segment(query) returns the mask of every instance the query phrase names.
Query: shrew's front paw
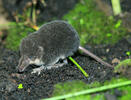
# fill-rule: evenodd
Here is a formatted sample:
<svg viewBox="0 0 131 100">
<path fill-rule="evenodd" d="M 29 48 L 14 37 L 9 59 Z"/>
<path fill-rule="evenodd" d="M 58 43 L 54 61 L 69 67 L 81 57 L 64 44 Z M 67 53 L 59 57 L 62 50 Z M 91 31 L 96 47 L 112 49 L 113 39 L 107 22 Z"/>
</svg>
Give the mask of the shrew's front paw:
<svg viewBox="0 0 131 100">
<path fill-rule="evenodd" d="M 31 74 L 38 73 L 39 76 L 41 72 L 44 68 L 42 65 L 41 67 L 33 69 L 33 72 L 32 70 Z"/>
</svg>

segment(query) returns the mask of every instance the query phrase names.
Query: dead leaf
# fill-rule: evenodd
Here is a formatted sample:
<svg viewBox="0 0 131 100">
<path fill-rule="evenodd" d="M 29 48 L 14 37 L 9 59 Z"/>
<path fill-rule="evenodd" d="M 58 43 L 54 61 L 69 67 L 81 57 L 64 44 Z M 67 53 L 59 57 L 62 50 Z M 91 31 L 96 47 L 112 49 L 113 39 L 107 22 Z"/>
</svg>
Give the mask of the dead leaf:
<svg viewBox="0 0 131 100">
<path fill-rule="evenodd" d="M 112 61 L 113 65 L 115 63 L 120 63 L 120 60 L 116 58 L 115 57 Z"/>
</svg>

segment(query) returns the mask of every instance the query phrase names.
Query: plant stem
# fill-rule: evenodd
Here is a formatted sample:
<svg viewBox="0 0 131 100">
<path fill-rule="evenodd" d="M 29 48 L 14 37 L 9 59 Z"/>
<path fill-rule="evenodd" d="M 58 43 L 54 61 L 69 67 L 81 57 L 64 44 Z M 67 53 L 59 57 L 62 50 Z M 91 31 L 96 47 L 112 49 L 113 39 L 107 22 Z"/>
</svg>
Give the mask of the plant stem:
<svg viewBox="0 0 131 100">
<path fill-rule="evenodd" d="M 113 8 L 114 15 L 119 15 L 121 12 L 120 0 L 111 0 L 112 4 L 112 8 Z"/>
<path fill-rule="evenodd" d="M 79 68 L 86 78 L 87 77 L 89 76 L 81 66 L 71 57 L 68 58 Z"/>
</svg>

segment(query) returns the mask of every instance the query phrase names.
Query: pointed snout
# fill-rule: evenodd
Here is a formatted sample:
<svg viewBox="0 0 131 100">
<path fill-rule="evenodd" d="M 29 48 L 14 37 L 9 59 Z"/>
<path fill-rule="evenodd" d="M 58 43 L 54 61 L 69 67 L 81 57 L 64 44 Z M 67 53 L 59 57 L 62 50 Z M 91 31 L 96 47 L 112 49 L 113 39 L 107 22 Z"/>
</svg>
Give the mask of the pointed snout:
<svg viewBox="0 0 131 100">
<path fill-rule="evenodd" d="M 25 66 L 17 66 L 17 71 L 20 72 L 24 72 L 25 68 Z"/>
<path fill-rule="evenodd" d="M 24 72 L 24 71 L 29 65 L 29 63 L 28 63 L 24 61 L 23 61 L 21 65 L 20 63 L 17 67 L 17 71 L 20 72 Z"/>
<path fill-rule="evenodd" d="M 19 61 L 19 63 L 17 67 L 17 71 L 19 72 L 23 72 L 29 65 L 29 59 L 27 57 L 23 56 L 22 56 Z"/>
</svg>

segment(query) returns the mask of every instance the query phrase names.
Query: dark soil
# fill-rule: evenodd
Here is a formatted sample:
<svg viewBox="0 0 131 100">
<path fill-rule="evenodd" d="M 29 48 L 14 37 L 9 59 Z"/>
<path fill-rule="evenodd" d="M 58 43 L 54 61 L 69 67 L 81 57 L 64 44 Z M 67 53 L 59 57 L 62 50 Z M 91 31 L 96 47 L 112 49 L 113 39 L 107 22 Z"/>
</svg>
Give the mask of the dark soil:
<svg viewBox="0 0 131 100">
<path fill-rule="evenodd" d="M 42 71 L 40 75 L 35 74 L 31 74 L 32 68 L 37 67 L 35 66 L 31 66 L 23 73 L 17 73 L 16 67 L 18 63 L 19 57 L 20 57 L 18 52 L 12 51 L 1 47 L 0 50 L 0 76 L 0 99 L 3 100 L 37 100 L 41 98 L 43 98 L 50 97 L 53 91 L 53 87 L 56 83 L 74 80 L 82 80 L 87 83 L 90 83 L 95 81 L 104 82 L 105 80 L 109 80 L 113 77 L 116 77 L 116 74 L 113 73 L 113 69 L 106 66 L 104 66 L 100 64 L 91 58 L 77 52 L 73 57 L 84 69 L 84 70 L 88 72 L 89 76 L 88 80 L 76 66 L 69 61 L 68 64 L 62 67 L 54 69 Z M 122 40 L 113 46 L 110 45 L 106 46 L 98 46 L 92 47 L 86 46 L 86 48 L 93 52 L 100 57 L 103 58 L 103 57 L 107 59 L 106 61 L 110 63 L 114 58 L 118 58 L 120 60 L 128 58 L 126 54 L 126 52 L 131 50 L 131 44 L 129 44 L 126 40 Z M 21 82 L 23 85 L 23 89 L 18 89 L 17 87 Z M 110 52 L 107 52 L 107 48 L 108 50 Z"/>
</svg>

